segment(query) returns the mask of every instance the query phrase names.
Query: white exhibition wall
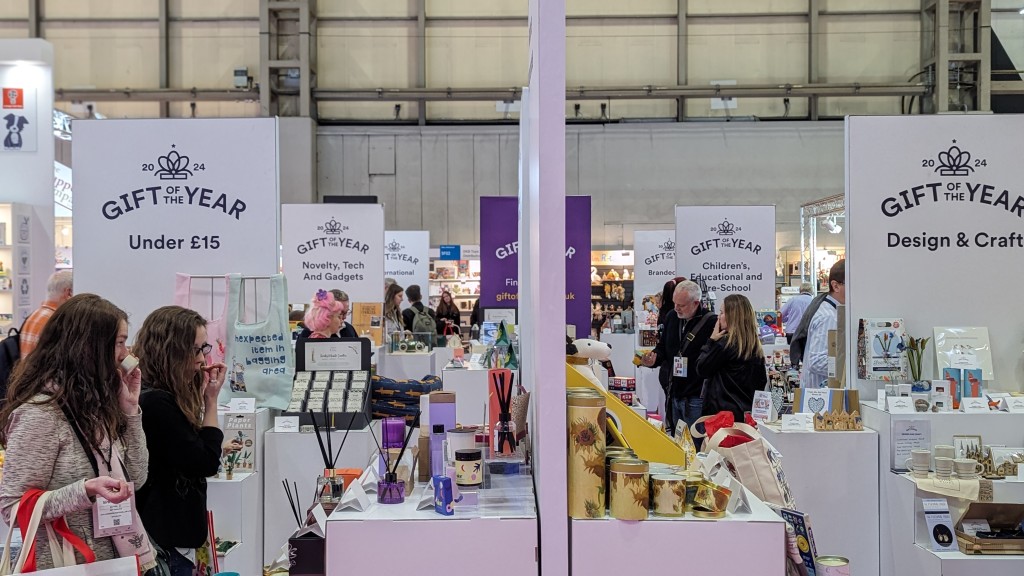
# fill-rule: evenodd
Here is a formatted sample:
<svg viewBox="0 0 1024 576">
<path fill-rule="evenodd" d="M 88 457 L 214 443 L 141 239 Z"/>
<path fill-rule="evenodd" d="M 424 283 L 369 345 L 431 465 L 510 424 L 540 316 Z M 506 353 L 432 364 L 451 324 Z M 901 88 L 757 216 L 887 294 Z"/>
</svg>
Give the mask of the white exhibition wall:
<svg viewBox="0 0 1024 576">
<path fill-rule="evenodd" d="M 0 107 L 0 140 L 6 140 L 11 133 L 4 116 L 26 117 L 19 134 L 25 144 L 19 149 L 0 144 L 0 202 L 13 202 L 27 205 L 30 210 L 30 257 L 28 281 L 29 291 L 27 298 L 13 302 L 15 323 L 36 308 L 45 299 L 47 278 L 53 273 L 55 264 L 54 237 L 54 150 L 52 132 L 53 87 L 52 70 L 54 59 L 53 47 L 45 40 L 0 40 L 0 89 L 21 89 L 21 98 L 25 100 L 23 108 L 16 104 Z"/>
<path fill-rule="evenodd" d="M 74 232 L 79 241 L 74 243 L 75 291 L 99 293 L 129 312 L 133 335 L 151 310 L 172 302 L 177 271 L 197 275 L 242 274 L 246 276 L 266 276 L 278 272 L 279 220 L 277 121 L 271 119 L 89 120 L 74 122 L 74 172 L 75 188 Z M 52 189 L 52 160 L 49 183 Z"/>
<path fill-rule="evenodd" d="M 847 312 L 848 374 L 856 375 L 857 324 L 860 318 L 904 318 L 908 335 L 932 337 L 933 326 L 988 327 L 995 373 L 994 390 L 1021 391 L 1024 378 L 1024 326 L 1018 318 L 1018 304 L 1024 280 L 1024 267 L 1020 266 L 1024 242 L 1024 189 L 1020 177 L 1020 152 L 1024 116 L 969 116 L 887 117 L 850 117 L 847 122 L 847 254 Z M 936 378 L 933 340 L 929 345 L 923 372 L 925 380 Z M 878 382 L 856 381 L 863 398 L 874 398 Z"/>
</svg>

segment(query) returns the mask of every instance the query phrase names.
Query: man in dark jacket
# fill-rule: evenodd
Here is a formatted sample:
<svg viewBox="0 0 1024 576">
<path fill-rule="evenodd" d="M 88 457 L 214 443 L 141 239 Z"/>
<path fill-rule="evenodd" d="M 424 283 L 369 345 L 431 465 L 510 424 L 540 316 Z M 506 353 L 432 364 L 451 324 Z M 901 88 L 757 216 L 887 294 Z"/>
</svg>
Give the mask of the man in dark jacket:
<svg viewBox="0 0 1024 576">
<path fill-rule="evenodd" d="M 434 311 L 427 307 L 422 302 L 422 293 L 419 285 L 414 284 L 407 287 L 405 294 L 410 303 L 410 307 L 402 311 L 402 319 L 406 330 L 413 332 L 418 332 L 414 328 L 414 323 L 418 313 L 423 313 L 428 315 L 431 319 L 429 332 L 433 333 L 436 322 L 435 318 Z"/>
<path fill-rule="evenodd" d="M 716 324 L 717 316 L 703 307 L 701 303 L 701 288 L 691 280 L 683 280 L 676 285 L 672 298 L 675 313 L 667 314 L 657 347 L 642 358 L 645 366 L 661 368 L 661 382 L 670 382 L 666 395 L 666 427 L 672 434 L 679 419 L 690 425 L 701 416 L 702 408 L 701 395 L 703 380 L 697 376 L 696 365 L 701 349 L 710 336 Z"/>
</svg>

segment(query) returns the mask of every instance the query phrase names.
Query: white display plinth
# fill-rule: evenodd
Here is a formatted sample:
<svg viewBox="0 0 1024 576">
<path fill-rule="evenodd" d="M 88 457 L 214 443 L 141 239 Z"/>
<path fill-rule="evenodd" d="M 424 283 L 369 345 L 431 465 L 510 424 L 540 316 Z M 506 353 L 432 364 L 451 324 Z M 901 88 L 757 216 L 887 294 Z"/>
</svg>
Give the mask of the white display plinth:
<svg viewBox="0 0 1024 576">
<path fill-rule="evenodd" d="M 285 479 L 296 483 L 301 500 L 299 504 L 303 512 L 312 504 L 318 477 L 323 474 L 324 466 L 316 436 L 312 433 L 281 433 L 270 431 L 264 435 L 266 463 L 263 473 L 265 490 L 262 509 L 265 516 L 263 558 L 265 565 L 275 560 L 295 528 L 294 521 L 286 521 L 293 518 L 281 481 Z M 369 429 L 351 430 L 337 463 L 337 468 L 365 468 L 376 450 Z M 346 432 L 337 430 L 331 434 L 332 447 L 336 452 Z M 380 426 L 374 429 L 378 439 Z"/>
<path fill-rule="evenodd" d="M 992 412 L 985 414 L 964 414 L 956 412 L 894 414 L 878 409 L 877 402 L 865 401 L 860 404 L 864 426 L 877 431 L 879 436 L 879 493 L 881 514 L 887 519 L 880 523 L 880 575 L 885 576 L 932 576 L 940 573 L 945 575 L 946 564 L 942 564 L 942 572 L 931 569 L 937 561 L 929 550 L 919 550 L 915 542 L 915 491 L 913 483 L 899 474 L 891 472 L 891 428 L 893 420 L 926 420 L 930 422 L 932 444 L 950 444 L 954 435 L 981 435 L 985 444 L 1013 446 L 1020 445 L 1024 421 L 1024 414 L 1011 414 L 1000 412 Z M 962 555 L 965 563 L 981 558 L 987 561 L 990 557 Z M 982 574 L 989 564 L 974 568 L 976 574 Z"/>
<path fill-rule="evenodd" d="M 641 366 L 635 369 L 636 379 L 636 389 L 638 401 L 645 405 L 649 411 L 664 415 L 666 397 L 659 380 L 659 368 L 650 368 Z"/>
<path fill-rule="evenodd" d="M 442 345 L 441 346 L 435 347 L 433 351 L 435 355 L 435 370 L 439 371 L 443 371 L 446 366 L 450 363 L 454 356 L 455 349 L 446 347 Z"/>
<path fill-rule="evenodd" d="M 809 514 L 818 554 L 843 556 L 849 559 L 858 576 L 877 576 L 879 572 L 879 536 L 878 435 L 874 430 L 834 432 L 782 432 L 779 426 L 759 425 L 758 430 L 783 456 L 782 465 L 796 502 L 796 510 Z"/>
<path fill-rule="evenodd" d="M 218 538 L 240 542 L 237 546 L 229 551 L 227 555 L 220 558 L 219 563 L 222 572 L 236 572 L 240 574 L 262 574 L 261 552 L 263 548 L 262 521 L 262 507 L 259 499 L 262 478 L 256 473 L 234 473 L 232 481 L 214 477 L 207 480 L 207 507 L 213 513 L 215 534 Z"/>
<path fill-rule="evenodd" d="M 427 353 L 384 353 L 382 357 L 378 359 L 378 375 L 397 380 L 405 380 L 409 379 L 422 380 L 424 376 L 437 374 L 435 362 L 435 351 Z"/>
<path fill-rule="evenodd" d="M 456 392 L 456 421 L 461 424 L 476 424 L 484 421 L 484 407 L 488 404 L 491 385 L 487 380 L 488 369 L 478 364 L 470 364 L 465 369 L 445 369 L 442 373 L 442 390 Z M 518 383 L 519 371 L 514 371 Z"/>
<path fill-rule="evenodd" d="M 921 574 L 948 576 L 1019 576 L 1024 573 L 1024 556 L 974 555 L 968 555 L 958 552 L 934 552 L 927 548 L 915 545 L 912 551 L 912 560 L 919 566 Z"/>
<path fill-rule="evenodd" d="M 231 557 L 231 566 L 249 566 L 249 560 L 241 561 L 239 554 L 243 549 L 246 558 L 252 558 L 253 562 L 262 557 L 264 543 L 261 529 L 264 524 L 264 484 L 262 476 L 245 483 L 255 485 L 256 490 L 244 489 L 241 493 L 243 507 L 225 507 L 220 515 L 215 514 L 215 527 L 219 528 L 222 523 L 228 521 L 233 525 L 238 524 L 250 529 L 255 528 L 255 532 L 243 535 L 244 547 L 239 547 L 229 552 L 228 556 Z M 273 419 L 281 411 L 261 408 L 255 411 L 255 433 L 260 442 L 255 451 L 254 472 L 262 472 L 265 460 L 265 444 L 264 435 L 266 431 L 273 429 Z M 223 431 L 227 411 L 225 407 L 219 407 L 218 414 L 219 425 Z M 234 498 L 235 491 L 221 490 L 215 494 L 229 494 Z M 208 493 L 208 502 L 212 504 L 215 492 L 211 489 Z M 231 521 L 223 517 L 227 515 L 232 515 Z M 249 572 L 235 569 L 241 574 Z M 240 478 L 242 474 L 236 474 L 235 479 Z"/>
<path fill-rule="evenodd" d="M 775 576 L 785 575 L 785 526 L 783 520 L 748 492 L 752 513 L 728 516 L 720 520 L 704 520 L 688 515 L 682 520 L 652 517 L 645 521 L 623 521 L 607 518 L 603 520 L 571 520 L 571 564 L 573 575 L 638 574 L 646 572 L 645 567 L 659 567 L 658 571 L 674 571 L 676 567 L 685 566 L 685 573 L 732 574 Z"/>
<path fill-rule="evenodd" d="M 636 334 L 618 333 L 603 333 L 599 335 L 599 340 L 611 346 L 611 355 L 610 359 L 616 376 L 625 377 L 635 377 L 635 367 L 632 362 L 634 351 L 636 338 Z"/>
<path fill-rule="evenodd" d="M 362 512 L 336 510 L 327 521 L 326 574 L 330 576 L 371 573 L 380 570 L 382 558 L 378 552 L 389 543 L 399 543 L 401 558 L 419 574 L 469 574 L 484 571 L 490 575 L 520 576 L 537 573 L 537 518 L 531 476 L 492 476 L 493 488 L 479 491 L 479 504 L 472 506 L 456 505 L 455 516 L 439 515 L 432 509 L 416 511 L 423 485 L 418 485 L 404 503 L 395 505 L 379 505 L 372 494 L 370 507 Z M 486 570 L 482 569 L 481 559 L 473 552 L 493 545 L 500 548 L 500 557 L 487 562 Z M 466 544 L 467 556 L 464 560 L 451 552 L 462 543 Z"/>
</svg>

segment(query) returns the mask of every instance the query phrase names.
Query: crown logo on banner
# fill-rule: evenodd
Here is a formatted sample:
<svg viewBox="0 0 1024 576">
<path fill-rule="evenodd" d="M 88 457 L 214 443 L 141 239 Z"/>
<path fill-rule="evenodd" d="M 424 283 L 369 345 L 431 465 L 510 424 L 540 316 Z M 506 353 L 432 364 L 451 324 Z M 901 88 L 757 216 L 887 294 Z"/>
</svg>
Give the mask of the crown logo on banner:
<svg viewBox="0 0 1024 576">
<path fill-rule="evenodd" d="M 724 221 L 716 226 L 711 228 L 710 231 L 716 233 L 721 236 L 731 236 L 742 230 L 741 228 L 736 226 L 725 219 Z"/>
<path fill-rule="evenodd" d="M 337 235 L 341 234 L 342 230 L 342 225 L 333 218 L 325 223 L 323 227 L 324 233 L 328 235 Z"/>
<path fill-rule="evenodd" d="M 939 165 L 934 169 L 944 176 L 968 176 L 970 172 L 974 172 L 974 168 L 969 165 L 971 158 L 970 152 L 960 149 L 956 144 L 956 140 L 953 140 L 953 145 L 938 154 Z"/>
<path fill-rule="evenodd" d="M 159 157 L 157 163 L 159 169 L 154 173 L 162 180 L 186 180 L 194 174 L 189 170 L 190 157 L 181 154 L 174 149 L 176 145 L 171 145 L 172 150 L 166 155 Z"/>
<path fill-rule="evenodd" d="M 657 247 L 666 252 L 675 252 L 676 244 L 674 240 L 667 240 Z"/>
<path fill-rule="evenodd" d="M 386 245 L 386 250 L 391 253 L 399 252 L 405 248 L 404 246 L 400 244 L 397 240 L 393 240 Z"/>
</svg>

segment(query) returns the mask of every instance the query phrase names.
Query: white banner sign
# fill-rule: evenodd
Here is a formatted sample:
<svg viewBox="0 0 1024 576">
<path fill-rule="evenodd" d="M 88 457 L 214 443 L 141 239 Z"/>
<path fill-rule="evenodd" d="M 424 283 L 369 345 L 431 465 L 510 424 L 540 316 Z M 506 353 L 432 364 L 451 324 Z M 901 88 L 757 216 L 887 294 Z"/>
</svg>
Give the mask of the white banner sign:
<svg viewBox="0 0 1024 576">
<path fill-rule="evenodd" d="M 73 254 L 76 292 L 97 292 L 130 313 L 132 330 L 137 330 L 150 311 L 173 301 L 176 271 L 197 275 L 221 275 L 232 272 L 255 276 L 274 274 L 278 268 L 278 210 L 277 135 L 275 119 L 165 119 L 161 120 L 88 120 L 75 122 L 74 181 L 78 193 L 72 220 L 76 237 Z"/>
<path fill-rule="evenodd" d="M 430 240 L 428 231 L 385 231 L 385 258 L 384 277 L 394 278 L 398 284 L 406 288 L 414 284 L 420 286 L 425 301 L 427 301 L 429 273 L 429 252 Z"/>
<path fill-rule="evenodd" d="M 986 390 L 1020 390 L 1020 325 L 1006 306 L 1018 301 L 1024 280 L 1024 268 L 1018 265 L 1024 244 L 1024 183 L 1021 179 L 1020 142 L 1024 129 L 1024 115 L 993 116 L 851 117 L 847 124 L 847 173 L 848 255 L 846 279 L 850 342 L 855 342 L 858 317 L 903 317 L 909 336 L 930 336 L 934 327 L 988 327 L 995 382 L 985 382 Z M 930 343 L 923 379 L 942 377 L 932 372 Z"/>
<path fill-rule="evenodd" d="M 634 297 L 638 306 L 644 296 L 661 293 L 665 282 L 676 276 L 676 257 L 675 230 L 634 231 Z"/>
<path fill-rule="evenodd" d="M 709 291 L 714 293 L 719 303 L 729 294 L 741 294 L 747 297 L 755 309 L 775 309 L 775 265 L 776 261 L 775 238 L 775 206 L 679 206 L 675 207 L 676 221 L 676 273 L 696 281 L 705 280 Z"/>
<path fill-rule="evenodd" d="M 72 169 L 56 161 L 54 163 L 54 216 L 58 218 L 63 217 L 72 217 L 73 198 L 72 193 Z"/>
<path fill-rule="evenodd" d="M 282 222 L 283 270 L 288 280 L 290 301 L 294 303 L 310 301 L 319 289 L 341 289 L 348 294 L 352 302 L 382 302 L 384 295 L 384 211 L 380 204 L 288 204 L 282 206 Z"/>
</svg>

